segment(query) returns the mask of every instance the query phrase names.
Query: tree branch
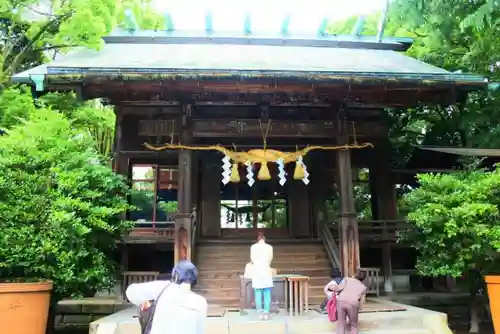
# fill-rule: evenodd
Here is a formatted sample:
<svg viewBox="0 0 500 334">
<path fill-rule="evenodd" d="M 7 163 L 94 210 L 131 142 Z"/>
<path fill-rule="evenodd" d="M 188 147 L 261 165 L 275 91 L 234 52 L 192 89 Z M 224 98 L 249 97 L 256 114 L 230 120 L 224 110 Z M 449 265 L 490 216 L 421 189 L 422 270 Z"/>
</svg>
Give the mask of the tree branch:
<svg viewBox="0 0 500 334">
<path fill-rule="evenodd" d="M 28 6 L 27 8 L 34 13 L 39 15 L 48 17 L 57 18 L 58 16 L 59 15 L 55 15 L 50 13 L 45 13 L 32 8 Z"/>
<path fill-rule="evenodd" d="M 40 40 L 44 33 L 48 31 L 53 25 L 58 24 L 68 19 L 75 13 L 71 11 L 67 13 L 59 16 L 53 19 L 48 21 L 47 23 L 43 25 L 37 33 L 30 41 L 15 57 L 11 63 L 10 63 L 5 72 L 8 75 L 12 74 L 22 60 L 26 52 L 33 47 L 34 44 L 39 40 Z"/>
<path fill-rule="evenodd" d="M 41 52 L 60 49 L 67 48 L 76 47 L 79 45 L 64 44 L 62 45 L 52 45 L 40 48 L 35 49 L 32 51 L 37 52 Z"/>
</svg>

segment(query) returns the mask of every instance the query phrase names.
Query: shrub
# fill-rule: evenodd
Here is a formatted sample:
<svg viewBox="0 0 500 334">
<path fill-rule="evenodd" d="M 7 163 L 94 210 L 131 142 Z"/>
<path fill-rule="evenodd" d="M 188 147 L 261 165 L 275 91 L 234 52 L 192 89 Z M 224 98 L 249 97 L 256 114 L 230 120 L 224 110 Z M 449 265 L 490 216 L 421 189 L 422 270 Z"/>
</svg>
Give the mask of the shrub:
<svg viewBox="0 0 500 334">
<path fill-rule="evenodd" d="M 29 120 L 11 128 L 6 135 L 0 136 L 0 280 L 18 279 L 27 280 L 49 279 L 54 281 L 54 293 L 59 297 L 91 295 L 96 291 L 111 288 L 114 284 L 117 266 L 111 256 L 116 246 L 116 240 L 130 227 L 130 223 L 121 219 L 121 213 L 128 209 L 126 198 L 129 190 L 123 177 L 115 174 L 95 149 L 94 139 L 86 131 L 76 130 L 64 115 L 42 107 L 30 115 Z"/>
</svg>

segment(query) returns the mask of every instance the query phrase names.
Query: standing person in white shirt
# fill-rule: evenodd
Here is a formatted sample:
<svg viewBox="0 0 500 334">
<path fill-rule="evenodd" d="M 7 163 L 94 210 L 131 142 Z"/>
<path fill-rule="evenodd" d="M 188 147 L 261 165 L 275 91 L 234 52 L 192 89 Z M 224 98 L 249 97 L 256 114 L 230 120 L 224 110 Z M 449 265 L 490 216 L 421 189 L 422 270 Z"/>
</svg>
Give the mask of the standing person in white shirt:
<svg viewBox="0 0 500 334">
<path fill-rule="evenodd" d="M 171 281 L 157 281 L 142 283 L 131 284 L 126 291 L 126 295 L 129 301 L 135 305 L 140 306 L 152 300 L 155 300 L 155 309 L 151 325 L 149 334 L 163 334 L 167 333 L 184 334 L 204 334 L 207 315 L 207 302 L 204 297 L 193 292 L 191 289 L 197 283 L 198 275 L 197 268 L 189 261 L 182 260 L 173 268 Z"/>
<path fill-rule="evenodd" d="M 271 304 L 271 292 L 273 285 L 273 280 L 271 264 L 273 257 L 273 247 L 266 243 L 265 237 L 263 233 L 259 232 L 256 243 L 251 246 L 250 253 L 250 257 L 253 265 L 252 268 L 252 287 L 254 290 L 256 308 L 260 315 L 260 320 L 267 320 L 269 319 Z"/>
</svg>

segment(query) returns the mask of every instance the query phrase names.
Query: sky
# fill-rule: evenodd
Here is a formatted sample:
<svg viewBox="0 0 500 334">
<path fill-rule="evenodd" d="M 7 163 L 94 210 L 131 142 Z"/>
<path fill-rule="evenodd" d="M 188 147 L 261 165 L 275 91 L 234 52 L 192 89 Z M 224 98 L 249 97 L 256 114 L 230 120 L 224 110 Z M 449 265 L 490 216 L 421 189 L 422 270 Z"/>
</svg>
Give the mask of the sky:
<svg viewBox="0 0 500 334">
<path fill-rule="evenodd" d="M 367 14 L 382 10 L 387 0 L 253 0 L 242 1 L 225 0 L 152 0 L 153 7 L 162 12 L 171 12 L 176 30 L 203 30 L 206 10 L 212 10 L 214 31 L 229 31 L 242 30 L 245 13 L 250 13 L 252 17 L 252 32 L 256 33 L 261 32 L 279 32 L 283 19 L 288 13 L 291 17 L 289 29 L 290 33 L 299 32 L 316 32 L 325 16 L 329 18 L 330 22 L 345 19 L 353 16 Z"/>
</svg>

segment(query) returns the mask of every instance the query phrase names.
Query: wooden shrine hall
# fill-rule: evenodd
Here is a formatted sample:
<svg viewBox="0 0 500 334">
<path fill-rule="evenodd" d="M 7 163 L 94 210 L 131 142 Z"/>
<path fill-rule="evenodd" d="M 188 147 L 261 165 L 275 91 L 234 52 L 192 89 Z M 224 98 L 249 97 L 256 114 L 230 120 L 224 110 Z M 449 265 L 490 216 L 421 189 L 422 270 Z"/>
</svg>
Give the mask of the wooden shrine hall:
<svg viewBox="0 0 500 334">
<path fill-rule="evenodd" d="M 395 232 L 407 225 L 397 221 L 395 181 L 391 168 L 391 148 L 383 115 L 385 107 L 409 108 L 423 104 L 449 105 L 469 92 L 485 86 L 482 76 L 451 73 L 402 54 L 412 45 L 412 40 L 379 36 L 346 36 L 328 35 L 324 27 L 317 35 L 296 37 L 284 31 L 276 35 L 253 35 L 248 21 L 244 32 L 229 35 L 207 30 L 198 34 L 168 29 L 164 31 L 119 30 L 106 37 L 101 50 L 82 49 L 12 77 L 15 82 L 33 85 L 37 91 L 74 91 L 83 99 L 99 98 L 113 106 L 116 114 L 115 171 L 130 178 L 133 189 L 132 203 L 143 210 L 127 214 L 138 225 L 122 241 L 124 271 L 168 272 L 168 268 L 132 268 L 134 255 L 137 262 L 173 263 L 182 258 L 192 259 L 200 269 L 199 289 L 213 304 L 234 306 L 239 304 L 239 279 L 249 258 L 249 248 L 259 230 L 263 230 L 276 251 L 273 265 L 280 272 L 310 276 L 309 288 L 311 304 L 323 299 L 322 289 L 333 267 L 339 267 L 345 275 L 352 275 L 360 266 L 381 268 L 380 283 L 387 292 L 393 291 L 393 267 L 400 259 L 390 250 L 395 247 Z M 358 169 L 369 169 L 373 222 L 358 221 L 353 192 Z M 144 252 L 147 248 L 171 251 L 171 259 Z M 363 249 L 377 249 L 377 259 L 365 260 Z M 327 200 L 339 200 L 333 216 L 327 212 Z M 378 293 L 378 277 L 372 291 Z"/>
</svg>

